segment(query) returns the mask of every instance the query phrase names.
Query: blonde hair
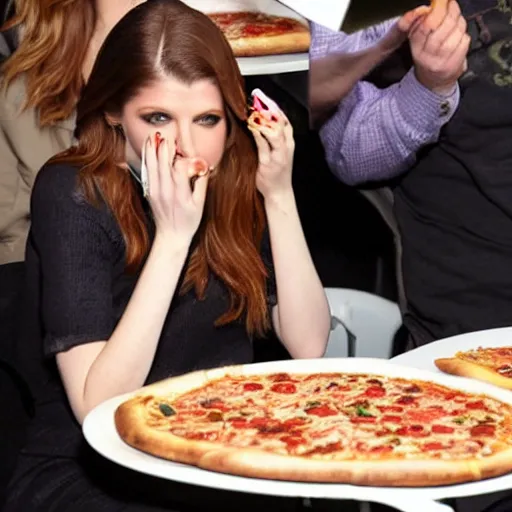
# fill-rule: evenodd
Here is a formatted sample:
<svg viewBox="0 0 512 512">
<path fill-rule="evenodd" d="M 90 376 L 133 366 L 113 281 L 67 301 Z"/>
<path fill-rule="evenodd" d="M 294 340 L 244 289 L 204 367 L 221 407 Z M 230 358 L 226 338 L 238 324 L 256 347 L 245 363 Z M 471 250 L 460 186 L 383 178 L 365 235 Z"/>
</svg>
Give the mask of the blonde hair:
<svg viewBox="0 0 512 512">
<path fill-rule="evenodd" d="M 96 16 L 93 0 L 15 0 L 15 16 L 2 27 L 2 31 L 17 27 L 21 32 L 19 48 L 1 65 L 2 85 L 6 88 L 17 78 L 24 76 L 26 88 L 26 99 L 22 107 L 38 109 L 40 126 L 52 125 L 69 117 L 74 111 L 84 83 L 82 76 L 82 67 L 95 24 Z"/>
</svg>

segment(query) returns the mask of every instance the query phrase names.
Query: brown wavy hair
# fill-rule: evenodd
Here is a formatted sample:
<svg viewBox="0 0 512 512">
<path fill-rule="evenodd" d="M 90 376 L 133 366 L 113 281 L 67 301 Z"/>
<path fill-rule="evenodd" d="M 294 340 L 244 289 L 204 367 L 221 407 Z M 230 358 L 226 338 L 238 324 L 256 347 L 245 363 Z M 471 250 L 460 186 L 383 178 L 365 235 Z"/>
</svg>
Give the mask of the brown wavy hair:
<svg viewBox="0 0 512 512">
<path fill-rule="evenodd" d="M 95 26 L 96 16 L 93 0 L 15 0 L 15 15 L 0 29 L 4 31 L 16 27 L 22 32 L 19 47 L 1 66 L 2 80 L 3 87 L 7 87 L 16 79 L 24 75 L 26 86 L 26 99 L 23 105 L 24 109 L 32 107 L 38 111 L 40 126 L 49 126 L 66 119 L 72 115 L 84 84 L 82 73 L 82 67 Z"/>
<path fill-rule="evenodd" d="M 78 145 L 51 160 L 81 166 L 80 185 L 91 202 L 105 201 L 115 216 L 123 234 L 126 246 L 126 263 L 128 271 L 136 271 L 144 261 L 150 245 L 145 216 L 139 193 L 124 163 L 125 137 L 108 123 L 109 116 L 119 116 L 124 105 L 143 87 L 164 75 L 170 75 L 188 84 L 201 79 L 214 80 L 223 95 L 228 123 L 228 133 L 225 150 L 217 171 L 210 179 L 204 214 L 187 266 L 181 293 L 194 289 L 198 299 L 204 299 L 210 271 L 226 284 L 230 297 L 230 309 L 217 320 L 216 325 L 223 325 L 244 318 L 249 335 L 263 335 L 270 325 L 266 296 L 267 270 L 259 253 L 266 222 L 262 199 L 255 185 L 258 161 L 256 147 L 246 125 L 247 107 L 243 79 L 228 43 L 217 27 L 208 17 L 177 0 L 151 0 L 130 11 L 112 30 L 99 54 L 77 107 L 77 131 Z"/>
</svg>

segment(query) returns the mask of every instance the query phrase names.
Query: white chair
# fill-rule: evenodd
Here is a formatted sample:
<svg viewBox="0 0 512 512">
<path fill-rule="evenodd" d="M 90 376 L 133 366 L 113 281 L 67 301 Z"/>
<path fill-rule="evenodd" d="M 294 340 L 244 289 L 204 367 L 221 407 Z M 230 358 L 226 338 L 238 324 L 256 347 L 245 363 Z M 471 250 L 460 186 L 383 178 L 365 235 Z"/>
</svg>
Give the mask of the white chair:
<svg viewBox="0 0 512 512">
<path fill-rule="evenodd" d="M 376 295 L 357 290 L 338 288 L 325 288 L 330 307 L 332 318 L 331 332 L 324 357 L 369 357 L 389 359 L 391 355 L 394 336 L 402 323 L 400 310 L 397 304 Z"/>
</svg>

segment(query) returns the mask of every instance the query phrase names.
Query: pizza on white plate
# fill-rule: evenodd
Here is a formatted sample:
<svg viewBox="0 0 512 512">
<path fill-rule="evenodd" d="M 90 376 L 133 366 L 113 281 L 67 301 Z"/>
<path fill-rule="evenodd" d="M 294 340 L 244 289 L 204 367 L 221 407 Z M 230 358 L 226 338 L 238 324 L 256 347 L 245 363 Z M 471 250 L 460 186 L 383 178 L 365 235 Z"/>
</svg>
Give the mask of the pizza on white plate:
<svg viewBox="0 0 512 512">
<path fill-rule="evenodd" d="M 489 396 L 469 393 L 433 382 L 362 373 L 284 373 L 252 374 L 242 366 L 193 373 L 168 379 L 142 389 L 137 395 L 121 404 L 115 412 L 115 424 L 120 437 L 130 446 L 159 457 L 216 471 L 249 477 L 308 482 L 336 482 L 360 485 L 413 487 L 441 485 L 473 481 L 504 474 L 512 471 L 512 406 Z"/>
<path fill-rule="evenodd" d="M 205 13 L 221 29 L 229 43 L 236 57 L 248 57 L 307 52 L 310 45 L 310 34 L 308 26 L 294 18 L 280 16 L 254 11 L 242 11 L 238 12 L 225 12 Z"/>
</svg>

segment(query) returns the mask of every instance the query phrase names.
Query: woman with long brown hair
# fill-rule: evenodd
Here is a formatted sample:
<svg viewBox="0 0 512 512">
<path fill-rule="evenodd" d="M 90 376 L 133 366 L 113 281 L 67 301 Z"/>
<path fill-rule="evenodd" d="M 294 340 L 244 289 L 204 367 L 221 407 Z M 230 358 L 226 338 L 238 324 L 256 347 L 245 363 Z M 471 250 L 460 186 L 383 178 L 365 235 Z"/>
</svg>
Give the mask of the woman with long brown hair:
<svg viewBox="0 0 512 512">
<path fill-rule="evenodd" d="M 269 123 L 248 126 L 243 80 L 229 46 L 217 27 L 204 15 L 177 0 L 152 0 L 130 11 L 110 33 L 98 57 L 77 108 L 76 146 L 52 159 L 38 174 L 32 197 L 32 224 L 26 254 L 30 304 L 24 324 L 27 364 L 36 396 L 36 416 L 11 485 L 5 512 L 84 511 L 129 511 L 162 510 L 202 510 L 210 508 L 257 510 L 271 506 L 273 500 L 202 491 L 155 480 L 117 468 L 92 453 L 81 439 L 80 424 L 89 411 L 102 401 L 172 375 L 199 369 L 253 361 L 252 339 L 273 329 L 293 357 L 320 357 L 324 352 L 331 321 L 327 301 L 307 248 L 295 203 L 291 179 L 294 148 L 292 129 L 283 112 L 276 109 Z M 44 361 L 27 360 L 42 350 L 32 342 L 43 345 Z M 284 511 L 289 504 L 280 500 L 274 507 Z"/>
</svg>

